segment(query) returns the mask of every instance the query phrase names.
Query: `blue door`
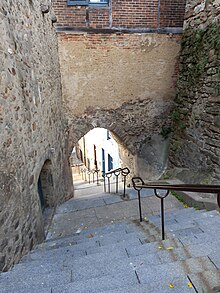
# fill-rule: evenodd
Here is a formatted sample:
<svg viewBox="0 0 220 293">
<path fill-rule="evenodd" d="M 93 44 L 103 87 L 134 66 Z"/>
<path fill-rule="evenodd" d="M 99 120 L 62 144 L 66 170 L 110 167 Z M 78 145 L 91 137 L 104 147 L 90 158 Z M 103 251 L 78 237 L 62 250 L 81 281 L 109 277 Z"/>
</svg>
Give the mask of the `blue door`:
<svg viewBox="0 0 220 293">
<path fill-rule="evenodd" d="M 102 147 L 102 172 L 105 173 L 105 151 Z"/>
</svg>

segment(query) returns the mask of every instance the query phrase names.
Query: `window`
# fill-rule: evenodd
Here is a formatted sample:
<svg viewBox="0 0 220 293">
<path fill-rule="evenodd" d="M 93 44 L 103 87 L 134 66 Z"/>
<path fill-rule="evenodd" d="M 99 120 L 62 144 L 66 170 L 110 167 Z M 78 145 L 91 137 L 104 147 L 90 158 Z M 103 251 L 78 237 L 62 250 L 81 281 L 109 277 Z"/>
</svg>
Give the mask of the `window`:
<svg viewBox="0 0 220 293">
<path fill-rule="evenodd" d="M 111 135 L 109 131 L 107 129 L 107 140 L 110 140 L 111 139 Z"/>
<path fill-rule="evenodd" d="M 109 4 L 109 0 L 68 0 L 67 3 L 69 5 L 107 5 Z"/>
<path fill-rule="evenodd" d="M 109 153 L 108 155 L 108 171 L 112 170 L 113 168 L 113 159 Z"/>
</svg>

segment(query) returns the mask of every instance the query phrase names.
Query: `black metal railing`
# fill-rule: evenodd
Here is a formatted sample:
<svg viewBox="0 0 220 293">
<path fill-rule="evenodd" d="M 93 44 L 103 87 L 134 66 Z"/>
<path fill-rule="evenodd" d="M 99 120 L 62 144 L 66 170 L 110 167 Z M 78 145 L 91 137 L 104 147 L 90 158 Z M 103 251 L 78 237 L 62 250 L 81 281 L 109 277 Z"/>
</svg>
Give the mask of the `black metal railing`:
<svg viewBox="0 0 220 293">
<path fill-rule="evenodd" d="M 108 193 L 112 192 L 111 191 L 111 177 L 114 175 L 116 179 L 115 182 L 115 193 L 118 193 L 119 191 L 119 176 L 121 175 L 123 179 L 124 186 L 123 191 L 123 197 L 127 196 L 126 195 L 126 187 L 127 177 L 130 173 L 130 172 L 129 168 L 125 167 L 126 168 L 118 168 L 110 171 L 106 173 L 102 172 L 102 174 L 104 185 L 104 192 L 106 192 L 106 179 L 107 177 Z"/>
<path fill-rule="evenodd" d="M 101 170 L 97 169 L 92 169 L 92 170 L 85 168 L 87 167 L 82 167 L 80 171 L 81 172 L 82 180 L 87 181 L 88 181 L 90 185 L 91 181 L 91 174 L 92 176 L 92 182 L 95 183 L 95 173 L 96 175 L 96 182 L 98 186 L 99 184 L 99 171 Z"/>
<path fill-rule="evenodd" d="M 220 209 L 220 185 L 216 185 L 188 184 L 180 184 L 170 185 L 166 184 L 144 183 L 144 181 L 139 177 L 133 177 L 132 180 L 133 185 L 134 189 L 138 192 L 139 210 L 140 222 L 142 222 L 142 217 L 141 196 L 141 190 L 144 189 L 154 189 L 154 193 L 161 201 L 161 220 L 162 240 L 166 239 L 165 238 L 165 228 L 164 209 L 164 200 L 168 195 L 171 190 L 176 191 L 182 191 L 197 192 L 208 193 L 217 194 L 217 203 Z M 164 190 L 166 191 L 163 195 L 158 193 L 158 190 Z"/>
</svg>

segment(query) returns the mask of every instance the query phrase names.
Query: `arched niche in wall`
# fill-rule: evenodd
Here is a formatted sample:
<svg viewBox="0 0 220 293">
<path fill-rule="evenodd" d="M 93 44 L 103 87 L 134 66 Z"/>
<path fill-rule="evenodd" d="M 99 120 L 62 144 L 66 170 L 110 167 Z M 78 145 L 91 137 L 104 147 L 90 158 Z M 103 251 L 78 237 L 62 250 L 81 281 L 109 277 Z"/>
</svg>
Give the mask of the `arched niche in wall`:
<svg viewBox="0 0 220 293">
<path fill-rule="evenodd" d="M 38 180 L 38 192 L 42 209 L 43 211 L 46 207 L 50 207 L 54 205 L 54 190 L 53 183 L 52 168 L 52 164 L 50 160 L 46 160 L 41 170 Z"/>
</svg>

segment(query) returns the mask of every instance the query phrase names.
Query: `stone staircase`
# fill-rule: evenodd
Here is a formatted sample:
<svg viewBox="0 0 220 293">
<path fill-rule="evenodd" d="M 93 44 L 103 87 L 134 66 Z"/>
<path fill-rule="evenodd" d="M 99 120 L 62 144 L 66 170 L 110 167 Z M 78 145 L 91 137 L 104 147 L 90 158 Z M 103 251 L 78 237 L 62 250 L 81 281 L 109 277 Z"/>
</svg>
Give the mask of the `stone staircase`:
<svg viewBox="0 0 220 293">
<path fill-rule="evenodd" d="M 166 214 L 166 224 L 167 240 L 160 241 L 160 216 L 156 215 L 152 216 L 141 224 L 136 221 L 123 221 L 84 231 L 80 233 L 65 237 L 48 240 L 39 246 L 10 271 L 0 275 L 0 293 L 7 293 L 73 293 L 122 292 L 134 293 L 139 292 L 165 293 L 170 292 L 199 292 L 203 293 L 220 292 L 220 216 L 218 212 L 214 211 L 209 212 L 198 211 L 191 208 L 177 210 Z"/>
</svg>

